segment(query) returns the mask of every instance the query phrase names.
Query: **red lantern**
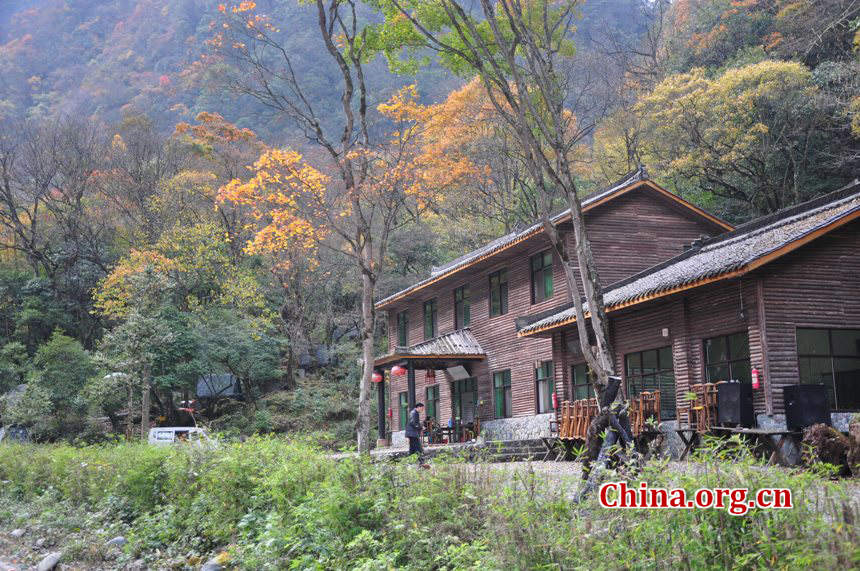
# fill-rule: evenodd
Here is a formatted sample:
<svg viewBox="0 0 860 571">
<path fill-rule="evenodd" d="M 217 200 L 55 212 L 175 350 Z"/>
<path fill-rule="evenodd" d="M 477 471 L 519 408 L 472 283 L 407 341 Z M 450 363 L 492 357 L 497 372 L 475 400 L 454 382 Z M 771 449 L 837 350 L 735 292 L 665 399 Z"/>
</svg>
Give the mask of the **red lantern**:
<svg viewBox="0 0 860 571">
<path fill-rule="evenodd" d="M 372 375 L 372 381 L 375 383 L 379 383 L 383 381 L 383 375 L 377 371 L 373 371 L 375 372 Z"/>
<path fill-rule="evenodd" d="M 408 370 L 404 367 L 399 365 L 395 365 L 391 370 L 391 374 L 394 376 L 401 376 L 406 374 Z"/>
<path fill-rule="evenodd" d="M 760 387 L 760 382 L 759 373 L 758 369 L 754 367 L 751 371 L 752 383 L 752 388 L 755 389 L 759 389 Z"/>
</svg>

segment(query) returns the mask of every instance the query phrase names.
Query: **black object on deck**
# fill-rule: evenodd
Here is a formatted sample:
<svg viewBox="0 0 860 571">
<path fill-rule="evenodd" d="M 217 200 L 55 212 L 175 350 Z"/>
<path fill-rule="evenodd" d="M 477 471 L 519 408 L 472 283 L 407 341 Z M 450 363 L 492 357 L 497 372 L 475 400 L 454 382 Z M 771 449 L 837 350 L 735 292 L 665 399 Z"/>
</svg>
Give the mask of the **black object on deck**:
<svg viewBox="0 0 860 571">
<path fill-rule="evenodd" d="M 752 427 L 755 423 L 753 404 L 752 388 L 751 384 L 742 382 L 725 382 L 717 384 L 717 422 L 721 425 Z"/>
<path fill-rule="evenodd" d="M 789 430 L 798 430 L 819 423 L 831 425 L 830 406 L 826 386 L 821 384 L 797 384 L 783 387 L 783 394 L 786 417 L 786 425 Z"/>
</svg>

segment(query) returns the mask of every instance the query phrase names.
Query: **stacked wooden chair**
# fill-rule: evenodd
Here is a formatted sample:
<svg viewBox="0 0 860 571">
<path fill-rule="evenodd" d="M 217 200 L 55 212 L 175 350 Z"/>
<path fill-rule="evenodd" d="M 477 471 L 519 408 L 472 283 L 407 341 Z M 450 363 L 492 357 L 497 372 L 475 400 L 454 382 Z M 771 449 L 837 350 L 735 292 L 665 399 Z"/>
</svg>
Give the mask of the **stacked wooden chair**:
<svg viewBox="0 0 860 571">
<path fill-rule="evenodd" d="M 654 390 L 656 391 L 644 392 L 630 399 L 630 418 L 632 431 L 634 436 L 638 436 L 648 430 L 648 421 L 652 419 L 658 424 L 661 419 L 660 412 L 661 408 L 660 399 L 660 390 Z"/>
<path fill-rule="evenodd" d="M 690 385 L 690 392 L 695 394 L 695 398 L 689 399 L 682 408 L 682 414 L 686 414 L 690 428 L 695 430 L 699 433 L 704 433 L 710 431 L 717 421 L 717 383 L 702 383 Z"/>
</svg>

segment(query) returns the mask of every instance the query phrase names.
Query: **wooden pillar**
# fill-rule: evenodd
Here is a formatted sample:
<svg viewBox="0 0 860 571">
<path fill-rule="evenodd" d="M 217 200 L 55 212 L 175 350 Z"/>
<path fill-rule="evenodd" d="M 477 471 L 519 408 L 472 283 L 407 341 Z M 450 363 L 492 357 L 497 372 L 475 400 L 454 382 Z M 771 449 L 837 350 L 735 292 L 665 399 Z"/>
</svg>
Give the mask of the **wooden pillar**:
<svg viewBox="0 0 860 571">
<path fill-rule="evenodd" d="M 379 433 L 377 436 L 376 445 L 377 447 L 384 446 L 388 446 L 388 439 L 386 438 L 385 423 L 385 379 L 384 376 L 381 382 L 376 383 L 376 405 L 379 410 L 376 416 L 377 416 L 376 426 Z"/>
<path fill-rule="evenodd" d="M 408 406 L 410 412 L 415 407 L 416 401 L 416 392 L 415 375 L 414 362 L 410 359 L 407 364 L 407 384 Z"/>
</svg>

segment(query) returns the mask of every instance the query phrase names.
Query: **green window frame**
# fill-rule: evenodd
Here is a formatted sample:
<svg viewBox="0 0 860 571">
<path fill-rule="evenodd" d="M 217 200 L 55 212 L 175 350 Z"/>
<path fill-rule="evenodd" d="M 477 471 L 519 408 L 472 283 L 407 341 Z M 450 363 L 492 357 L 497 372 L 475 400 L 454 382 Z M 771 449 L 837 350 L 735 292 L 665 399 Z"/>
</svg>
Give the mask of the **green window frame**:
<svg viewBox="0 0 860 571">
<path fill-rule="evenodd" d="M 408 315 L 407 311 L 401 311 L 396 315 L 397 333 L 397 342 L 398 346 L 404 347 L 408 346 Z"/>
<path fill-rule="evenodd" d="M 718 336 L 704 340 L 705 380 L 712 383 L 720 381 L 736 380 L 742 382 L 751 383 L 751 367 L 749 343 L 747 332 L 743 331 L 737 333 Z"/>
<path fill-rule="evenodd" d="M 512 417 L 511 371 L 509 369 L 493 373 L 494 403 L 495 418 L 508 418 Z"/>
<path fill-rule="evenodd" d="M 401 430 L 405 430 L 408 420 L 408 416 L 409 412 L 408 407 L 408 393 L 404 391 L 399 393 L 399 419 L 400 421 L 399 426 Z"/>
<path fill-rule="evenodd" d="M 428 419 L 433 418 L 438 424 L 439 420 L 438 416 L 439 394 L 439 384 L 426 387 L 425 392 L 425 396 L 426 418 Z"/>
<path fill-rule="evenodd" d="M 590 369 L 585 363 L 571 366 L 571 375 L 573 391 L 573 400 L 581 400 L 595 397 L 594 386 Z"/>
<path fill-rule="evenodd" d="M 531 303 L 535 304 L 551 298 L 553 294 L 553 263 L 551 250 L 547 250 L 531 257 Z"/>
<path fill-rule="evenodd" d="M 424 302 L 423 306 L 424 314 L 424 337 L 426 341 L 437 336 L 437 300 L 435 298 Z"/>
<path fill-rule="evenodd" d="M 470 293 L 468 285 L 465 285 L 454 289 L 454 307 L 455 329 L 461 329 L 470 326 Z"/>
<path fill-rule="evenodd" d="M 502 269 L 489 275 L 489 313 L 490 317 L 495 317 L 508 313 L 508 269 Z"/>
<path fill-rule="evenodd" d="M 553 361 L 549 360 L 541 363 L 539 367 L 535 369 L 535 390 L 536 412 L 538 414 L 548 413 L 553 411 L 552 400 L 552 394 L 554 390 Z"/>
<path fill-rule="evenodd" d="M 676 388 L 673 357 L 671 345 L 658 348 L 629 353 L 625 355 L 625 379 L 627 383 L 628 396 L 632 397 L 646 391 L 660 390 L 661 419 L 674 419 L 676 415 Z"/>
<path fill-rule="evenodd" d="M 796 341 L 800 382 L 804 384 L 821 384 L 826 385 L 832 411 L 860 411 L 860 329 L 797 328 Z"/>
</svg>

